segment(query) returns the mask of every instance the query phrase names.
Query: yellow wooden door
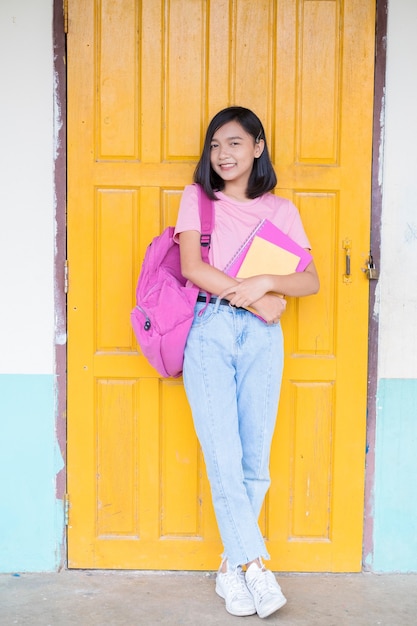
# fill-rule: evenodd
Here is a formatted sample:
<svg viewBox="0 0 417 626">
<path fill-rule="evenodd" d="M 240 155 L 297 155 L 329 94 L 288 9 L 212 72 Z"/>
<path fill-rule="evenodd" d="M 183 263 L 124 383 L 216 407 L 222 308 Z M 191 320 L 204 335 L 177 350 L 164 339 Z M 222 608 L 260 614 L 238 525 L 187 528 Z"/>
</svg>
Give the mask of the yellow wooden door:
<svg viewBox="0 0 417 626">
<path fill-rule="evenodd" d="M 358 571 L 361 565 L 367 375 L 368 283 L 362 270 L 369 248 L 374 21 L 374 0 L 163 0 L 69 0 L 68 65 L 68 489 L 69 495 L 68 566 L 86 568 L 216 569 L 221 549 L 202 460 L 181 380 L 161 380 L 140 354 L 129 321 L 137 275 L 148 241 L 175 220 L 183 187 L 190 182 L 209 118 L 222 107 L 235 103 L 253 108 L 264 121 L 279 179 L 277 193 L 292 199 L 298 206 L 312 242 L 322 286 L 318 296 L 290 301 L 284 321 L 286 356 L 283 389 L 271 460 L 272 484 L 260 520 L 272 558 L 272 569 L 304 571 Z M 346 247 L 350 255 L 351 274 L 346 276 Z"/>
</svg>

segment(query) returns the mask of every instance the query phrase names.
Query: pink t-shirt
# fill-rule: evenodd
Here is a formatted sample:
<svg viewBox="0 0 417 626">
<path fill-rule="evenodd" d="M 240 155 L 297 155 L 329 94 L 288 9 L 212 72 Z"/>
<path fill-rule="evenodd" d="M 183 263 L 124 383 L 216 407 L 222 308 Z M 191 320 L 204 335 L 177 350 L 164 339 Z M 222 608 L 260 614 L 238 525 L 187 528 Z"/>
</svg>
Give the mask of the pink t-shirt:
<svg viewBox="0 0 417 626">
<path fill-rule="evenodd" d="M 209 254 L 210 263 L 215 267 L 221 270 L 225 268 L 235 253 L 257 225 L 264 218 L 268 219 L 301 246 L 310 249 L 310 244 L 304 230 L 298 210 L 291 201 L 268 193 L 255 199 L 243 203 L 230 198 L 220 191 L 215 193 L 217 199 L 214 203 L 215 217 Z M 175 241 L 179 242 L 178 234 L 185 231 L 194 230 L 201 233 L 201 228 L 198 207 L 198 191 L 196 185 L 187 185 L 184 190 L 181 201 L 175 231 Z"/>
</svg>

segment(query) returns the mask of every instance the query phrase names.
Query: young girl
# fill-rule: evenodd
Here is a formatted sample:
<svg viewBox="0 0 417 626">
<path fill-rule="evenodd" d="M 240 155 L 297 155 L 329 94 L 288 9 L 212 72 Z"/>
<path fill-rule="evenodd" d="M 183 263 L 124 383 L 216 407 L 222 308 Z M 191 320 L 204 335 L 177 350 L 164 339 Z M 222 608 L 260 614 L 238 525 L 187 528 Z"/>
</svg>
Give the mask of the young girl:
<svg viewBox="0 0 417 626">
<path fill-rule="evenodd" d="M 297 209 L 291 202 L 271 194 L 276 184 L 276 177 L 270 159 L 262 123 L 252 111 L 241 107 L 229 107 L 219 112 L 209 124 L 201 157 L 193 178 L 214 201 L 215 223 L 211 239 L 210 266 L 202 261 L 200 247 L 200 222 L 196 186 L 185 187 L 175 232 L 180 246 L 182 274 L 201 289 L 185 351 L 183 377 L 197 435 L 203 451 L 218 525 L 224 548 L 222 560 L 216 579 L 216 591 L 224 600 L 228 613 L 241 616 L 257 613 L 264 619 L 287 602 L 272 572 L 265 569 L 262 560 L 269 558 L 257 521 L 270 483 L 269 470 L 270 449 L 277 413 L 283 363 L 283 345 L 280 318 L 285 309 L 285 299 L 273 294 L 304 296 L 318 292 L 319 282 L 313 261 L 304 272 L 288 275 L 260 275 L 241 280 L 229 276 L 223 270 L 241 244 L 262 218 L 267 218 L 303 247 L 310 249 Z M 251 307 L 264 321 L 245 307 Z M 205 293 L 212 294 L 207 305 Z"/>
</svg>

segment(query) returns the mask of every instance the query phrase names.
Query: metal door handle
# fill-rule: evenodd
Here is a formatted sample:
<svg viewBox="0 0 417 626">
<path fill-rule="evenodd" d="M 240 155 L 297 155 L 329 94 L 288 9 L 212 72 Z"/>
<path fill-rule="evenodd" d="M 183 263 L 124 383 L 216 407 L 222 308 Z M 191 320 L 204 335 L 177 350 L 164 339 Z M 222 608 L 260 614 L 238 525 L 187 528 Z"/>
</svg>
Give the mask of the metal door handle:
<svg viewBox="0 0 417 626">
<path fill-rule="evenodd" d="M 347 239 L 346 238 L 343 242 L 343 247 L 345 251 L 345 273 L 343 277 L 344 282 L 346 283 L 350 283 L 352 279 L 351 278 L 351 240 Z"/>
</svg>

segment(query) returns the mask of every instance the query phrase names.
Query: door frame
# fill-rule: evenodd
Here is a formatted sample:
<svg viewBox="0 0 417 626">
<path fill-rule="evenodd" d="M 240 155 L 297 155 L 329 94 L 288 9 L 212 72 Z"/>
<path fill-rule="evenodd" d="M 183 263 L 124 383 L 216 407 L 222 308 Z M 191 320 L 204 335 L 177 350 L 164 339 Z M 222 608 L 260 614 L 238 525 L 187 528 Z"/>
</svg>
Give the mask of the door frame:
<svg viewBox="0 0 417 626">
<path fill-rule="evenodd" d="M 372 156 L 371 207 L 371 222 L 370 245 L 374 262 L 377 268 L 380 268 L 381 248 L 381 221 L 383 197 L 382 181 L 379 175 L 383 165 L 384 128 L 381 121 L 383 117 L 386 80 L 386 51 L 388 0 L 376 0 L 375 57 Z M 368 374 L 367 397 L 367 426 L 366 430 L 367 444 L 365 475 L 364 520 L 362 555 L 362 567 L 364 571 L 370 571 L 371 567 L 367 563 L 373 562 L 368 558 L 373 556 L 373 532 L 374 528 L 373 505 L 373 495 L 375 479 L 376 407 L 376 403 L 378 379 L 377 373 L 379 340 L 379 317 L 374 314 L 376 299 L 376 288 L 379 281 L 369 281 L 369 320 L 368 343 Z"/>
<path fill-rule="evenodd" d="M 54 270 L 55 321 L 55 359 L 56 391 L 55 424 L 57 441 L 65 466 L 57 473 L 55 482 L 56 498 L 61 501 L 64 510 L 66 501 L 66 443 L 67 369 L 66 260 L 67 231 L 66 226 L 67 194 L 67 143 L 66 126 L 67 122 L 66 55 L 66 17 L 62 0 L 53 0 L 53 39 L 55 87 L 54 100 L 54 143 L 56 147 L 54 162 L 54 174 L 55 214 L 56 224 Z M 383 158 L 383 143 L 384 131 L 381 121 L 384 105 L 386 66 L 387 0 L 376 0 L 376 24 L 372 160 L 371 219 L 370 245 L 376 267 L 380 268 L 381 221 L 383 194 L 382 183 L 379 179 Z M 367 391 L 367 446 L 365 484 L 363 547 L 362 569 L 366 572 L 368 559 L 373 553 L 373 494 L 375 470 L 376 408 L 379 319 L 374 313 L 375 297 L 377 281 L 369 281 L 368 380 Z M 67 566 L 66 527 L 63 532 L 60 568 Z"/>
</svg>

